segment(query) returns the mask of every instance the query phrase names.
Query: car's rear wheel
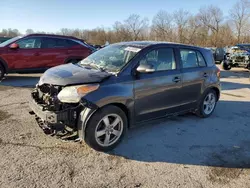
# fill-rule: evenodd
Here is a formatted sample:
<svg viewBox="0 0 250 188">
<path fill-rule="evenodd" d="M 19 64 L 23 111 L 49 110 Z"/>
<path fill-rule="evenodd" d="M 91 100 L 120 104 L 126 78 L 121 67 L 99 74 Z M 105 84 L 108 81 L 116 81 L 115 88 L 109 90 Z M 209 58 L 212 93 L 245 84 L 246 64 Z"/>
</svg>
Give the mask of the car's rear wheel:
<svg viewBox="0 0 250 188">
<path fill-rule="evenodd" d="M 223 70 L 230 70 L 232 68 L 231 65 L 227 64 L 223 61 L 222 60 L 221 66 Z"/>
<path fill-rule="evenodd" d="M 217 103 L 217 99 L 218 97 L 215 91 L 215 90 L 212 89 L 210 90 L 204 94 L 201 100 L 200 101 L 197 112 L 195 113 L 200 117 L 205 118 L 210 116 L 213 112 L 215 108 Z"/>
<path fill-rule="evenodd" d="M 111 150 L 119 144 L 123 137 L 127 129 L 127 118 L 124 112 L 119 108 L 115 106 L 110 105 L 99 110 L 91 117 L 87 124 L 85 135 L 85 142 L 91 147 L 96 150 L 101 151 L 107 151 Z"/>
<path fill-rule="evenodd" d="M 0 62 L 0 80 L 2 80 L 5 74 L 5 72 L 4 68 Z"/>
</svg>

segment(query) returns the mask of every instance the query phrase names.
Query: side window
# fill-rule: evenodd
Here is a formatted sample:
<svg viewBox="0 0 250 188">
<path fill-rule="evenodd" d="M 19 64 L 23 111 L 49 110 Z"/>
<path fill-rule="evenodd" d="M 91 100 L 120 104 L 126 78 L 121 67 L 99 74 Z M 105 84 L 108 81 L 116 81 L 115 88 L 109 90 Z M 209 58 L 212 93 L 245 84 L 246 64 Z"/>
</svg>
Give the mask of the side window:
<svg viewBox="0 0 250 188">
<path fill-rule="evenodd" d="M 181 59 L 183 67 L 184 68 L 192 68 L 199 67 L 198 59 L 197 58 L 196 51 L 185 49 L 181 49 L 180 51 Z"/>
<path fill-rule="evenodd" d="M 206 66 L 206 62 L 205 62 L 204 58 L 201 53 L 197 51 L 197 54 L 199 66 L 204 67 Z"/>
<path fill-rule="evenodd" d="M 42 44 L 42 48 L 55 48 L 56 47 L 57 39 L 55 38 L 43 38 Z"/>
<path fill-rule="evenodd" d="M 145 57 L 140 60 L 140 65 L 148 65 L 155 69 L 157 71 L 172 70 L 176 69 L 176 63 L 174 55 L 174 52 L 172 48 L 159 48 L 148 53 Z"/>
<path fill-rule="evenodd" d="M 42 48 L 66 48 L 74 46 L 79 45 L 79 44 L 73 41 L 67 39 L 57 38 L 45 38 L 43 39 Z"/>
<path fill-rule="evenodd" d="M 16 42 L 19 46 L 19 48 L 24 49 L 40 48 L 41 48 L 41 38 L 36 38 L 36 37 L 34 38 L 28 38 L 22 39 Z"/>
<path fill-rule="evenodd" d="M 69 47 L 78 46 L 80 44 L 76 42 L 71 40 L 67 40 L 68 46 Z"/>
<path fill-rule="evenodd" d="M 56 44 L 55 48 L 67 48 L 68 46 L 68 41 L 65 39 L 56 39 Z"/>
</svg>

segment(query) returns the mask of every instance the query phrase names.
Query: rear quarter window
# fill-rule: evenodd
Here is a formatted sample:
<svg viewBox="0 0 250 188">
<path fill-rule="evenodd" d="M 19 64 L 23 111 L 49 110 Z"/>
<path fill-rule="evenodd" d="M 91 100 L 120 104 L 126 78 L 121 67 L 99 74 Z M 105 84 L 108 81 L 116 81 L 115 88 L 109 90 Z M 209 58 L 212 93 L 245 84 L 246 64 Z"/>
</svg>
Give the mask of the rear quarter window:
<svg viewBox="0 0 250 188">
<path fill-rule="evenodd" d="M 79 46 L 80 44 L 76 42 L 71 40 L 67 40 L 68 46 L 69 47 Z"/>
<path fill-rule="evenodd" d="M 196 52 L 197 54 L 198 62 L 200 67 L 205 67 L 206 66 L 206 62 L 202 54 L 198 51 Z"/>
<path fill-rule="evenodd" d="M 212 52 L 209 50 L 204 49 L 202 50 L 201 51 L 201 52 L 203 56 L 204 57 L 208 67 L 211 67 L 215 65 L 214 58 Z"/>
</svg>

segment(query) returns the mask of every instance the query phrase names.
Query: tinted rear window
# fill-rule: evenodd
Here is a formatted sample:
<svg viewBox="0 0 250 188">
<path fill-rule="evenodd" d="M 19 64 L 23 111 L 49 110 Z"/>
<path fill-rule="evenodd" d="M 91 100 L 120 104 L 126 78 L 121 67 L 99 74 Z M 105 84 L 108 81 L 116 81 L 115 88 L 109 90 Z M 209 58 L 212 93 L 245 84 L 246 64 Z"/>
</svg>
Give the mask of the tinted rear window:
<svg viewBox="0 0 250 188">
<path fill-rule="evenodd" d="M 78 43 L 68 39 L 58 38 L 45 38 L 43 39 L 42 48 L 66 48 L 74 46 L 78 46 L 79 45 Z"/>
<path fill-rule="evenodd" d="M 200 51 L 204 57 L 208 67 L 211 67 L 215 65 L 214 58 L 212 52 L 209 50 L 203 49 Z"/>
</svg>

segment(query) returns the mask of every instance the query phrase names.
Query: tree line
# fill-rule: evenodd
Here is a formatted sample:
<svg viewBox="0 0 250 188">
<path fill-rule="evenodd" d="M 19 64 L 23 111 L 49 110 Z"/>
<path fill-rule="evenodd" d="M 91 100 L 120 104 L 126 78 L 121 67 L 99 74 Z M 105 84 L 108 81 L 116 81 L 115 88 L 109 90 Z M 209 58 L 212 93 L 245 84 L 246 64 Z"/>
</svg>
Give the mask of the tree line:
<svg viewBox="0 0 250 188">
<path fill-rule="evenodd" d="M 148 18 L 144 18 L 139 15 L 135 14 L 130 15 L 126 20 L 115 22 L 111 28 L 98 28 L 89 30 L 87 29 L 76 29 L 62 28 L 60 31 L 48 34 L 59 34 L 73 36 L 83 39 L 89 43 L 103 45 L 107 40 L 110 43 L 125 41 L 144 40 L 150 40 L 163 41 L 176 42 L 201 46 L 214 47 L 221 47 L 233 45 L 237 43 L 250 43 L 250 0 L 239 0 L 230 10 L 226 16 L 220 8 L 214 5 L 203 7 L 200 8 L 197 14 L 192 14 L 191 12 L 181 9 L 177 10 L 172 13 L 170 13 L 164 10 L 160 10 L 152 19 L 151 24 Z M 21 34 L 17 29 L 2 29 L 0 36 L 13 37 L 17 36 Z M 34 31 L 28 28 L 25 34 L 38 33 L 49 33 L 44 31 Z"/>
</svg>

